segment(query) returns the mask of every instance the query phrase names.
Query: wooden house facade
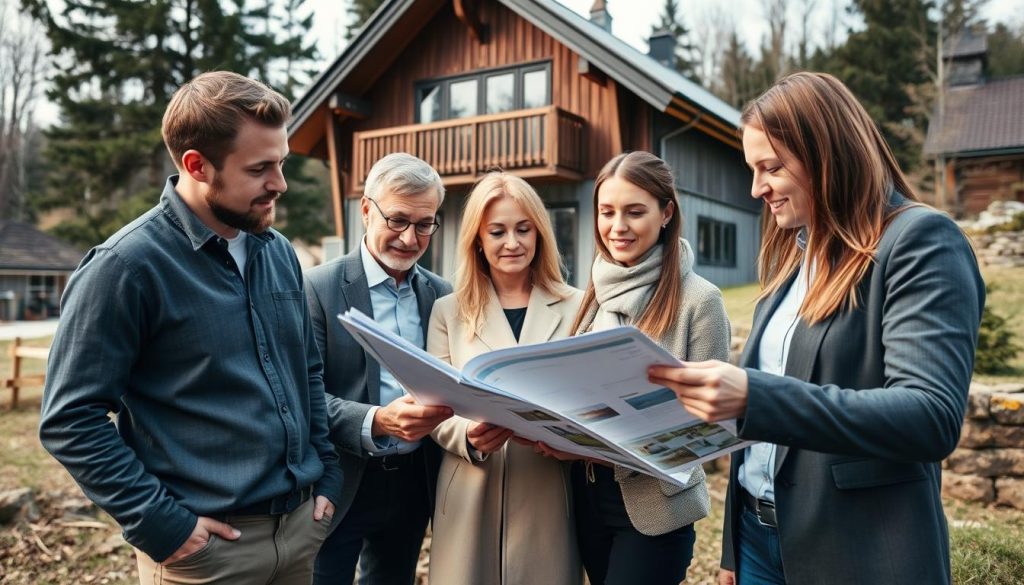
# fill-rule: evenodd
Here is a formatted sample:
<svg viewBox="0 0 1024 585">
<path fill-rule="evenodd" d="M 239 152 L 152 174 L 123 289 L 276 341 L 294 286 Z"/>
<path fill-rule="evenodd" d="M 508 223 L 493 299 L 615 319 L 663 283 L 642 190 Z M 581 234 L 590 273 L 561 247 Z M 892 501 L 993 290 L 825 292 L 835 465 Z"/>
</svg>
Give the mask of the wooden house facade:
<svg viewBox="0 0 1024 585">
<path fill-rule="evenodd" d="M 347 48 L 297 101 L 288 139 L 294 153 L 326 159 L 331 169 L 335 227 L 343 252 L 357 245 L 362 234 L 358 203 L 368 171 L 374 162 L 390 152 L 403 151 L 423 158 L 439 171 L 448 192 L 440 213 L 442 225 L 422 262 L 445 277 L 453 275 L 456 260 L 454 249 L 465 194 L 486 171 L 499 168 L 528 179 L 548 205 L 571 283 L 585 285 L 593 255 L 593 184 L 600 167 L 613 156 L 627 150 L 650 150 L 674 166 L 684 219 L 684 233 L 698 254 L 697 270 L 721 286 L 755 281 L 754 265 L 760 234 L 760 206 L 749 197 L 750 173 L 745 166 L 736 133 L 738 112 L 674 71 L 614 37 L 599 12 L 587 20 L 553 0 L 387 0 Z"/>
</svg>

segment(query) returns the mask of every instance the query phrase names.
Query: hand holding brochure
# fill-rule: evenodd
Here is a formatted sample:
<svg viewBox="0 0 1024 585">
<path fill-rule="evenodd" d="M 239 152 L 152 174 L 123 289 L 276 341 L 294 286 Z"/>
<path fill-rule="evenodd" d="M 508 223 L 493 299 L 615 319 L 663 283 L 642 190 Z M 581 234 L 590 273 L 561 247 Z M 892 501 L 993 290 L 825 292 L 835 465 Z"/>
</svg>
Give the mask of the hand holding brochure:
<svg viewBox="0 0 1024 585">
<path fill-rule="evenodd" d="M 460 416 L 509 428 L 523 438 L 543 442 L 556 449 L 614 463 L 682 486 L 688 480 L 695 465 L 751 444 L 736 437 L 735 421 L 706 423 L 688 413 L 678 402 L 672 390 L 649 383 L 646 372 L 650 365 L 680 362 L 634 327 L 621 327 L 541 344 L 518 346 L 482 354 L 469 361 L 461 372 L 384 328 L 356 309 L 337 317 L 364 349 L 392 374 L 421 405 L 448 405 Z"/>
</svg>

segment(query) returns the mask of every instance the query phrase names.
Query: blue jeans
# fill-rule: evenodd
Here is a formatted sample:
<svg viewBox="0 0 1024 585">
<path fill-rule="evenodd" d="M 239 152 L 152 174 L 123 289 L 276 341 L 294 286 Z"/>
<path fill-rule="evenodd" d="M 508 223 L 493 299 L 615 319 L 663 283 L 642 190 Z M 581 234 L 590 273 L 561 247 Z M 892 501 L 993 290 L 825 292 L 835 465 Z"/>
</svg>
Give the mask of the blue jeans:
<svg viewBox="0 0 1024 585">
<path fill-rule="evenodd" d="M 739 556 L 737 570 L 737 585 L 785 585 L 785 581 L 778 530 L 761 524 L 754 512 L 743 505 L 739 529 Z"/>
</svg>

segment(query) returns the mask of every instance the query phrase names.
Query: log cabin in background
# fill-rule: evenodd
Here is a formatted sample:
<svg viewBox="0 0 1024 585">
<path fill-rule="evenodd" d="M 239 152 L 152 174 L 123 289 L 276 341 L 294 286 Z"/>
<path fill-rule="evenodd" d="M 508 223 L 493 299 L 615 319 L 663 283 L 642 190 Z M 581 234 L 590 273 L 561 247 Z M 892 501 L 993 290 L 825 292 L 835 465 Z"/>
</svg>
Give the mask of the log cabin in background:
<svg viewBox="0 0 1024 585">
<path fill-rule="evenodd" d="M 675 40 L 668 34 L 652 36 L 650 53 L 643 54 L 611 34 L 611 18 L 603 0 L 594 3 L 589 21 L 554 0 L 386 0 L 346 49 L 297 101 L 288 137 L 292 152 L 326 160 L 331 168 L 336 244 L 325 260 L 356 247 L 363 233 L 358 207 L 368 169 L 389 152 L 406 151 L 424 159 L 438 170 L 449 192 L 440 212 L 442 225 L 421 263 L 450 279 L 455 270 L 455 243 L 465 194 L 482 174 L 497 167 L 528 179 L 547 203 L 571 283 L 585 286 L 594 252 L 592 192 L 595 176 L 606 161 L 624 150 L 648 150 L 666 159 L 675 171 L 686 236 L 697 254 L 696 271 L 721 286 L 753 282 L 760 237 L 760 204 L 750 197 L 751 174 L 745 165 L 737 135 L 739 112 L 664 64 L 674 60 Z"/>
<path fill-rule="evenodd" d="M 935 163 L 937 181 L 933 204 L 957 217 L 975 217 L 994 201 L 1024 201 L 1024 76 L 990 79 L 986 76 L 987 54 L 987 38 L 984 31 L 968 30 L 944 43 L 945 80 L 929 125 L 924 151 L 927 157 Z"/>
</svg>

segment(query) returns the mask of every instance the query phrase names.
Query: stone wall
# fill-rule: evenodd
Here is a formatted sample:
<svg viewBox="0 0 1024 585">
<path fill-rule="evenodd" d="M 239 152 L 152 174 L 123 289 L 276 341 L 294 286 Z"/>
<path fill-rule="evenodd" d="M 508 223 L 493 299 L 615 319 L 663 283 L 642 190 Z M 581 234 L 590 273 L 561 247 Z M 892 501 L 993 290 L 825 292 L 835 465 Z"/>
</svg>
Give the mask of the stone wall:
<svg viewBox="0 0 1024 585">
<path fill-rule="evenodd" d="M 1024 232 L 1020 231 L 1013 232 L 1003 232 L 992 234 L 982 234 L 972 236 L 979 260 L 983 265 L 1003 267 L 1019 267 L 1024 266 Z"/>
<path fill-rule="evenodd" d="M 1012 383 L 989 386 L 973 383 L 970 389 L 966 418 L 958 447 L 943 464 L 943 495 L 953 498 L 984 503 L 996 503 L 1024 510 L 1024 383 Z"/>
</svg>

